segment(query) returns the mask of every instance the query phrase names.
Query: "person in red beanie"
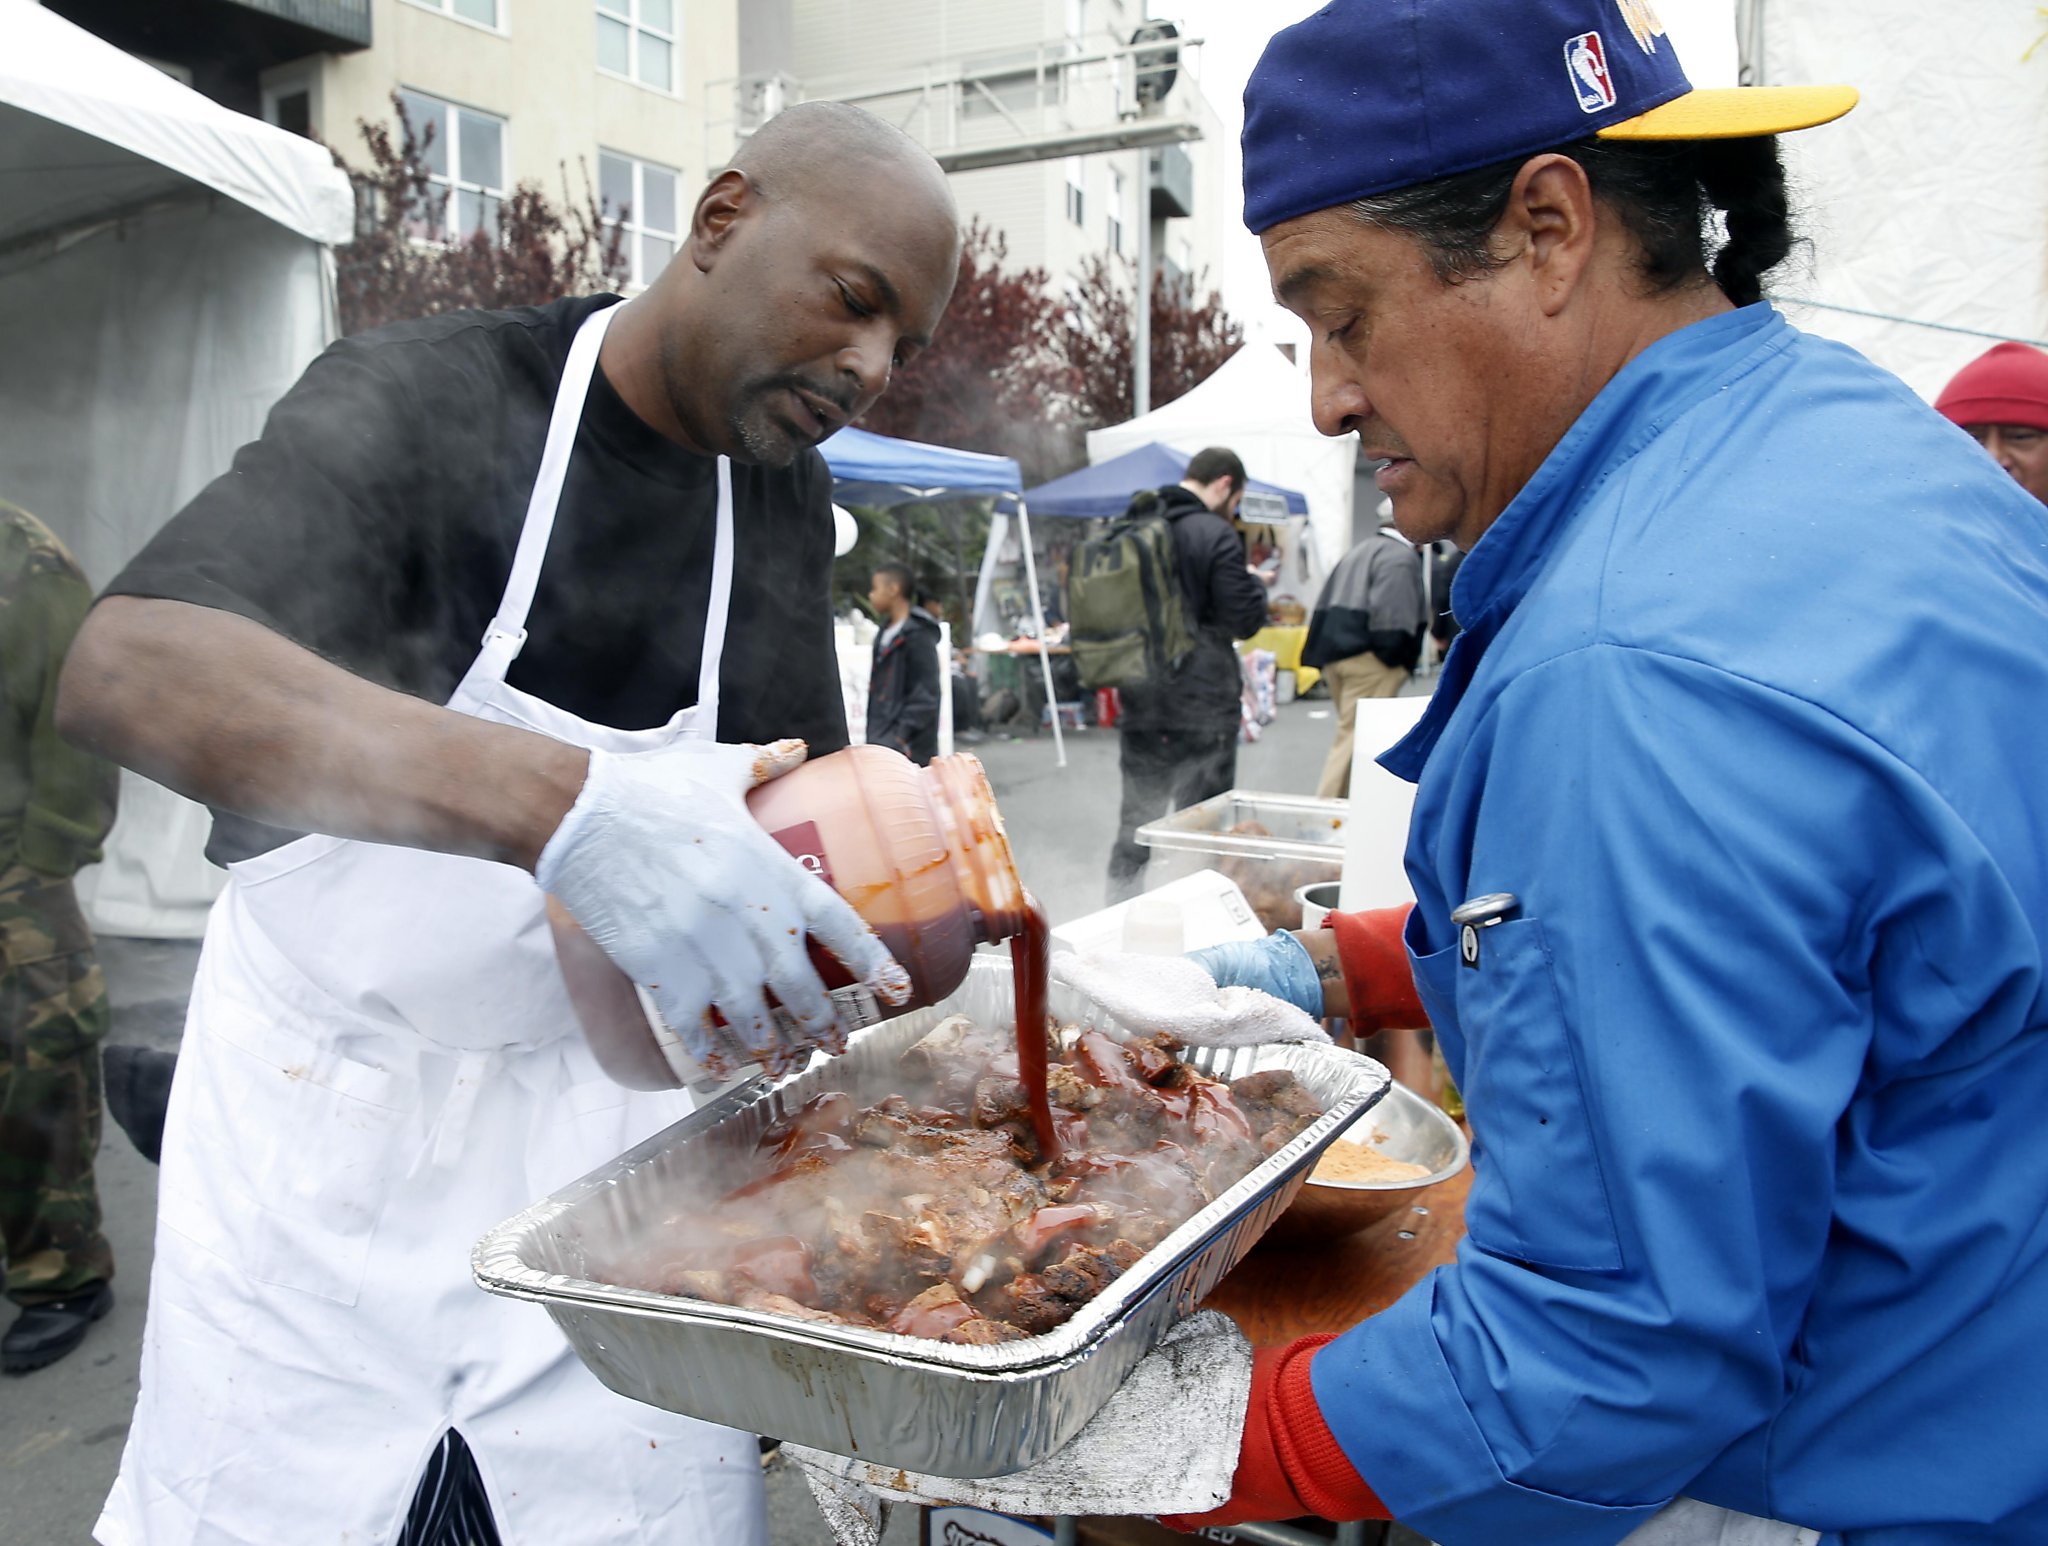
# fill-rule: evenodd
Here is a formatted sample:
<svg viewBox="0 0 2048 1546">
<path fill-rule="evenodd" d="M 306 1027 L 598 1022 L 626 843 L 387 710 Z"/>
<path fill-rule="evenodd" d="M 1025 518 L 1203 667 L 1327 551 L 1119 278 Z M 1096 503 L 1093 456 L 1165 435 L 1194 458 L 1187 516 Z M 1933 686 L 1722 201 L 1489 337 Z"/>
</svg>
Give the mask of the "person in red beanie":
<svg viewBox="0 0 2048 1546">
<path fill-rule="evenodd" d="M 1937 411 L 1961 427 L 1984 447 L 2009 475 L 2038 500 L 2048 504 L 2048 353 L 2021 342 L 2000 342 L 1959 371 L 1945 387 L 1935 403 Z"/>
</svg>

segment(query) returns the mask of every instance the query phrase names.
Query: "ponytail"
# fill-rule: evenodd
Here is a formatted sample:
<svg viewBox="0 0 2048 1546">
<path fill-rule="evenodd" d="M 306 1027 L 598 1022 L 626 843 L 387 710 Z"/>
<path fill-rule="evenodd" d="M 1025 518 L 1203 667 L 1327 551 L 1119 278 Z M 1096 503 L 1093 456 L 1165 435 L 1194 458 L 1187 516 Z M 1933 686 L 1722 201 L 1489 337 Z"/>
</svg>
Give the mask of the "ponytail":
<svg viewBox="0 0 2048 1546">
<path fill-rule="evenodd" d="M 1732 302 L 1741 307 L 1762 299 L 1764 277 L 1789 257 L 1794 245 L 1784 167 L 1775 136 L 1697 142 L 1697 177 L 1710 205 L 1724 214 L 1728 237 L 1711 264 L 1712 277 Z"/>
</svg>

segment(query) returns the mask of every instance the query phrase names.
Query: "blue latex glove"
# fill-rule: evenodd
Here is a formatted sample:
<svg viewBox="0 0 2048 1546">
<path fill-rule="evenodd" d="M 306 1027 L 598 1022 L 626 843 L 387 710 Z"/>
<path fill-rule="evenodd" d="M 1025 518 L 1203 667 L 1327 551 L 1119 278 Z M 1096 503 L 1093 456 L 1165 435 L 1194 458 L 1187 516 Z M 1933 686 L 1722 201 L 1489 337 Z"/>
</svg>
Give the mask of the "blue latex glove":
<svg viewBox="0 0 2048 1546">
<path fill-rule="evenodd" d="M 1279 929 L 1264 940 L 1231 942 L 1192 952 L 1188 957 L 1208 971 L 1219 987 L 1241 986 L 1262 991 L 1320 1019 L 1324 1012 L 1323 985 L 1312 957 L 1293 932 Z"/>
</svg>

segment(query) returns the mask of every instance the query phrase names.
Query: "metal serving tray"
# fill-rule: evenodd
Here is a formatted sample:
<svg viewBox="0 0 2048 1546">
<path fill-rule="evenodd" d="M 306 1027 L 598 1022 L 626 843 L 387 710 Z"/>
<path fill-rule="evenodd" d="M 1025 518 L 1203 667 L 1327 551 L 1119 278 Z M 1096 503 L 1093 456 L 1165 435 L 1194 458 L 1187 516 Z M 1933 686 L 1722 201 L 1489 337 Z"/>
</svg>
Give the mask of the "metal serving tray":
<svg viewBox="0 0 2048 1546">
<path fill-rule="evenodd" d="M 1234 789 L 1141 826 L 1135 834 L 1137 842 L 1152 849 L 1255 860 L 1328 860 L 1341 863 L 1344 852 L 1344 830 L 1349 814 L 1349 800 Z M 1268 828 L 1267 835 L 1235 833 L 1229 829 L 1252 822 Z"/>
<path fill-rule="evenodd" d="M 963 1012 L 982 1025 L 1014 1026 L 1010 963 L 990 952 L 977 957 L 962 989 L 940 1004 L 858 1032 L 846 1053 L 772 1084 L 762 1078 L 742 1086 L 495 1229 L 473 1251 L 474 1278 L 488 1291 L 545 1305 L 580 1358 L 614 1391 L 658 1407 L 893 1467 L 964 1478 L 1001 1475 L 1026 1467 L 1061 1447 L 1089 1420 L 1169 1327 L 1194 1309 L 1285 1208 L 1323 1147 L 1386 1092 L 1390 1075 L 1376 1062 L 1330 1045 L 1278 1045 L 1234 1050 L 1190 1049 L 1188 1062 L 1218 1079 L 1279 1067 L 1293 1072 L 1326 1108 L 1319 1119 L 1174 1231 L 1064 1325 L 1041 1336 L 993 1346 L 962 1346 L 857 1327 L 826 1324 L 607 1283 L 605 1263 L 645 1258 L 661 1222 L 687 1203 L 719 1194 L 754 1174 L 753 1144 L 765 1128 L 818 1092 L 845 1088 L 871 1101 L 887 1091 L 899 1055 L 947 1015 Z M 1049 1008 L 1063 1022 L 1128 1034 L 1073 991 L 1054 983 Z"/>
<path fill-rule="evenodd" d="M 1139 827 L 1135 840 L 1149 851 L 1145 882 L 1150 889 L 1205 868 L 1216 868 L 1238 885 L 1266 930 L 1297 927 L 1300 915 L 1295 893 L 1302 885 L 1341 879 L 1349 801 L 1234 789 Z M 1250 823 L 1265 828 L 1265 835 L 1230 830 Z"/>
</svg>

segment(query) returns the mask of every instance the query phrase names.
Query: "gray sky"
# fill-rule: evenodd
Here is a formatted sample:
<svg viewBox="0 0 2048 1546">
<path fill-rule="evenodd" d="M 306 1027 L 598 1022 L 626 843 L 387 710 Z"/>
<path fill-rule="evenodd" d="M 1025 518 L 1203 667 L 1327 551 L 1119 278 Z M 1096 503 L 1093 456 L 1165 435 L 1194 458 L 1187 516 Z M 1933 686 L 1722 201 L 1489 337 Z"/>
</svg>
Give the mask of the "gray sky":
<svg viewBox="0 0 2048 1546">
<path fill-rule="evenodd" d="M 1151 0 L 1150 13 L 1175 19 L 1186 35 L 1203 39 L 1199 69 L 1202 86 L 1229 134 L 1231 165 L 1237 167 L 1235 143 L 1240 126 L 1243 85 L 1272 34 L 1318 10 L 1324 0 Z M 1733 17 L 1735 0 L 1653 0 L 1695 86 L 1735 85 L 1736 63 Z M 1306 336 L 1291 317 L 1271 302 L 1266 272 L 1257 241 L 1236 224 L 1215 266 L 1217 281 L 1231 310 L 1246 323 L 1250 337 L 1297 338 Z"/>
</svg>

